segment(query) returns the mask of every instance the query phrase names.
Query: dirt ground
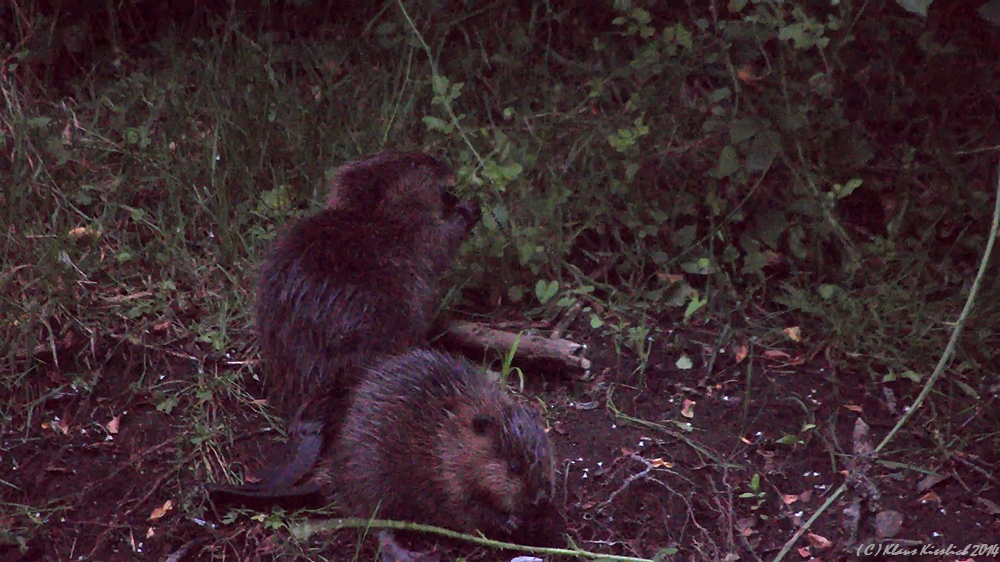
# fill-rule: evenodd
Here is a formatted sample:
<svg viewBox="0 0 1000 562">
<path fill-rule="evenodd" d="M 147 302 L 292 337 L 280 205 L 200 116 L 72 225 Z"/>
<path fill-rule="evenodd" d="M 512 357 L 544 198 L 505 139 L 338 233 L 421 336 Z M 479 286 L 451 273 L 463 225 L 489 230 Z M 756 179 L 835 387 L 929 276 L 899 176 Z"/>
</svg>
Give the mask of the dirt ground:
<svg viewBox="0 0 1000 562">
<path fill-rule="evenodd" d="M 887 454 L 873 461 L 859 461 L 854 449 L 879 442 L 893 425 L 906 401 L 901 391 L 892 410 L 886 397 L 874 393 L 844 357 L 832 362 L 820 352 L 791 342 L 785 349 L 711 348 L 717 336 L 710 328 L 677 328 L 669 341 L 652 341 L 644 391 L 637 388 L 636 362 L 618 359 L 611 341 L 584 339 L 594 366 L 589 374 L 526 369 L 529 394 L 543 397 L 558 453 L 560 505 L 572 543 L 587 551 L 666 560 L 772 559 L 797 530 L 852 473 L 852 484 L 813 523 L 785 559 L 856 560 L 859 546 L 890 527 L 893 513 L 903 516 L 892 537 L 906 550 L 1000 543 L 1000 491 L 989 488 L 988 473 L 998 467 L 999 452 L 988 447 L 931 457 L 910 451 L 933 450 L 936 436 L 916 422 L 904 427 Z M 212 360 L 190 345 L 171 354 L 121 344 L 103 349 L 69 349 L 24 391 L 40 397 L 25 420 L 10 420 L 6 427 L 29 427 L 26 434 L 4 435 L 6 453 L 0 461 L 5 503 L 33 507 L 33 517 L 0 515 L 0 560 L 164 560 L 189 540 L 204 538 L 187 553 L 186 560 L 351 559 L 355 554 L 357 531 L 322 532 L 301 543 L 271 517 L 242 515 L 227 523 L 211 509 L 200 483 L 221 477 L 221 464 L 237 472 L 256 470 L 279 443 L 264 415 L 227 395 L 187 395 L 168 412 L 154 396 L 175 382 L 225 377 L 240 369 L 249 390 L 254 391 L 245 360 Z M 220 445 L 218 458 L 206 457 L 204 443 L 220 436 L 212 427 L 203 436 L 180 432 L 187 410 L 200 404 L 218 412 L 217 419 L 238 420 L 236 443 Z M 453 559 L 508 560 L 516 556 L 450 541 L 420 538 L 411 545 Z M 100 375 L 92 393 L 76 393 L 68 383 L 88 367 Z M 937 552 L 905 559 L 965 560 L 990 558 Z M 981 412 L 968 411 L 969 431 L 981 422 Z M 868 424 L 870 435 L 857 434 L 859 418 Z M 371 559 L 370 540 L 359 558 Z"/>
<path fill-rule="evenodd" d="M 685 325 L 674 319 L 660 319 L 645 363 L 582 321 L 567 336 L 588 345 L 589 373 L 524 365 L 528 395 L 542 398 L 558 455 L 558 504 L 571 545 L 590 552 L 655 560 L 773 560 L 808 520 L 808 527 L 783 560 L 991 560 L 1000 558 L 1000 491 L 995 484 L 1000 462 L 996 433 L 1000 420 L 995 373 L 972 374 L 993 394 L 974 399 L 946 375 L 930 398 L 876 459 L 868 453 L 888 435 L 921 388 L 911 380 L 879 381 L 853 358 L 828 342 L 786 340 L 782 347 L 759 347 L 752 333 L 727 334 L 722 324 Z M 202 485 L 256 473 L 280 445 L 280 420 L 268 417 L 255 372 L 256 352 L 250 342 L 221 356 L 181 327 L 165 324 L 145 341 L 121 337 L 109 326 L 94 342 L 68 328 L 49 327 L 60 339 L 18 359 L 46 365 L 0 404 L 18 406 L 0 412 L 0 561 L 372 560 L 375 541 L 360 541 L 357 530 L 321 531 L 302 541 L 291 534 L 302 521 L 337 517 L 336 505 L 320 513 L 215 512 Z M 912 113 L 942 114 L 939 120 L 918 119 L 901 130 L 873 120 L 865 133 L 890 156 L 929 143 L 934 130 L 963 133 L 940 151 L 995 151 L 997 89 L 970 85 L 955 106 L 938 101 L 963 94 L 962 84 L 978 84 L 975 70 L 996 66 L 996 28 L 976 32 L 978 3 L 961 2 L 929 26 L 939 44 L 980 40 L 975 60 L 921 68 L 925 45 L 910 44 L 894 64 L 879 64 L 880 39 L 858 34 L 859 54 L 844 93 L 849 120 L 862 124 L 872 102 L 902 103 L 883 93 L 891 73 L 917 69 Z M 511 560 L 519 553 L 420 536 L 408 544 L 448 560 Z M 14 377 L 24 366 L 2 364 L 0 377 Z M 983 363 L 996 365 L 990 349 L 981 349 Z M 879 163 L 877 174 L 891 176 L 898 170 Z M 968 275 L 940 291 L 958 291 Z M 958 218 L 955 232 L 968 227 Z"/>
</svg>

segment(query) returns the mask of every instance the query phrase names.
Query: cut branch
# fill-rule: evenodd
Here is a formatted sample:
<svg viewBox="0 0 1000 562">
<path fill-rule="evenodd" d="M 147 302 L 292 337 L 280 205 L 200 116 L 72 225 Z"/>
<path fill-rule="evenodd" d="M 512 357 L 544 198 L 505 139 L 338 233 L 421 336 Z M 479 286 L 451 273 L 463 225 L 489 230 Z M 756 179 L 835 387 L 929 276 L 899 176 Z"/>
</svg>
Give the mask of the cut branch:
<svg viewBox="0 0 1000 562">
<path fill-rule="evenodd" d="M 590 369 L 592 363 L 582 355 L 587 346 L 564 339 L 550 339 L 538 335 L 522 333 L 518 342 L 518 334 L 494 329 L 482 324 L 467 322 L 455 322 L 450 325 L 445 337 L 451 342 L 457 345 L 478 350 L 489 349 L 496 350 L 504 354 L 508 353 L 517 341 L 516 359 L 525 362 L 546 361 L 555 361 L 575 369 L 586 371 Z"/>
</svg>

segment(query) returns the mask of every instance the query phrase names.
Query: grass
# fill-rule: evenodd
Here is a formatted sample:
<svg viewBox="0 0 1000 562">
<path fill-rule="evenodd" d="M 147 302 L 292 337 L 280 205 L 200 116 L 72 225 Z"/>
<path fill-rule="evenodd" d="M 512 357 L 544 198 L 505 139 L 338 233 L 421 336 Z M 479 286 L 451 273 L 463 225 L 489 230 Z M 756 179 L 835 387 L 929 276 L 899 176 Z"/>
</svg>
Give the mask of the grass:
<svg viewBox="0 0 1000 562">
<path fill-rule="evenodd" d="M 620 383 L 645 388 L 650 362 L 666 349 L 691 351 L 675 329 L 716 330 L 727 336 L 711 345 L 720 349 L 750 338 L 759 349 L 788 344 L 785 327 L 801 326 L 803 354 L 824 349 L 842 386 L 889 384 L 915 394 L 943 346 L 969 280 L 968 265 L 985 240 L 992 155 L 981 150 L 997 140 L 978 126 L 975 93 L 959 99 L 930 83 L 914 87 L 912 71 L 894 64 L 912 53 L 901 37 L 919 37 L 915 21 L 899 18 L 883 23 L 849 7 L 787 11 L 756 4 L 725 23 L 706 13 L 646 10 L 631 6 L 592 12 L 543 4 L 524 12 L 495 5 L 461 14 L 439 13 L 419 3 L 388 2 L 378 10 L 358 9 L 310 28 L 294 40 L 247 15 L 208 12 L 196 34 L 169 25 L 139 51 L 106 47 L 91 18 L 85 60 L 114 59 L 112 68 L 87 66 L 63 84 L 32 43 L 50 32 L 40 7 L 17 4 L 24 21 L 2 57 L 0 120 L 2 249 L 0 256 L 0 316 L 5 344 L 0 352 L 0 429 L 6 439 L 41 440 L 37 428 L 77 435 L 85 427 L 104 432 L 112 419 L 150 406 L 171 422 L 161 436 L 170 451 L 171 478 L 188 471 L 203 479 L 231 478 L 242 471 L 227 459 L 241 427 L 262 415 L 270 427 L 281 427 L 253 397 L 261 388 L 252 331 L 255 267 L 282 224 L 323 204 L 325 175 L 332 166 L 384 147 L 427 150 L 454 162 L 465 196 L 481 200 L 485 214 L 449 280 L 448 305 L 482 315 L 520 315 L 553 323 L 572 308 L 634 368 Z M 991 355 L 997 284 L 990 282 L 950 376 L 932 399 L 940 425 L 950 434 L 967 401 L 989 395 L 998 375 Z M 21 523 L 5 530 L 8 540 L 25 540 L 68 505 L 56 500 L 48 506 L 13 506 Z M 928 67 L 974 73 L 942 38 L 924 47 Z M 201 518 L 205 509 L 190 492 L 177 509 Z M 953 118 L 931 127 L 923 116 L 941 105 Z M 869 39 L 888 27 L 898 34 L 871 47 Z"/>
</svg>

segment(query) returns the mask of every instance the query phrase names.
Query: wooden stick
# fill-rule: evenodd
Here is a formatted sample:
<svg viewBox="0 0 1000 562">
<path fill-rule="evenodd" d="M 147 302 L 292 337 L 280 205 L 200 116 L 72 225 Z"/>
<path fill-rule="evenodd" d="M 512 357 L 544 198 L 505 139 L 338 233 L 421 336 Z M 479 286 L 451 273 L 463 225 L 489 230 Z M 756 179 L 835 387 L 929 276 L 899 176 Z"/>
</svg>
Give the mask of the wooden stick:
<svg viewBox="0 0 1000 562">
<path fill-rule="evenodd" d="M 559 338 L 551 339 L 534 334 L 522 333 L 517 343 L 516 358 L 522 361 L 554 361 L 562 363 L 568 367 L 588 371 L 591 366 L 591 361 L 582 356 L 586 346 L 582 344 Z M 514 345 L 519 334 L 493 329 L 483 324 L 468 322 L 453 322 L 444 337 L 457 345 L 479 350 L 488 349 L 498 350 L 505 355 Z"/>
</svg>

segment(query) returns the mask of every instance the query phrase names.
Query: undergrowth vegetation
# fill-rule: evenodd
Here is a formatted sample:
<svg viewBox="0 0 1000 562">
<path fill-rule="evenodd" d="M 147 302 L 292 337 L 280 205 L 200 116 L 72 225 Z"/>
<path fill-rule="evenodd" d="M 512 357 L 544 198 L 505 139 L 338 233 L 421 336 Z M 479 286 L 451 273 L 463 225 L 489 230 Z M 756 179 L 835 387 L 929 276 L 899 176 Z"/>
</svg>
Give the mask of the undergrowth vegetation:
<svg viewBox="0 0 1000 562">
<path fill-rule="evenodd" d="M 625 384 L 644 386 L 650 348 L 669 346 L 680 326 L 712 327 L 719 340 L 701 343 L 718 350 L 750 345 L 754 354 L 778 342 L 809 358 L 823 352 L 847 386 L 909 381 L 903 392 L 917 392 L 940 353 L 968 288 L 988 232 L 997 144 L 996 101 L 981 71 L 990 55 L 948 41 L 962 30 L 929 30 L 924 20 L 895 8 L 856 2 L 753 2 L 734 12 L 723 4 L 614 1 L 596 10 L 589 2 L 477 3 L 416 1 L 330 5 L 318 2 L 159 8 L 145 16 L 136 5 L 102 4 L 89 10 L 27 0 L 0 9 L 4 35 L 0 78 L 0 213 L 2 217 L 0 426 L 5 436 L 28 436 L 40 421 L 36 410 L 50 401 L 83 400 L 95 409 L 115 397 L 131 396 L 169 414 L 183 404 L 184 470 L 213 473 L 219 448 L 234 440 L 218 404 L 233 400 L 266 413 L 246 391 L 259 389 L 252 329 L 254 270 L 282 224 L 323 204 L 326 174 L 343 162 L 383 148 L 426 150 L 454 164 L 463 196 L 480 200 L 484 217 L 450 275 L 447 306 L 466 314 L 554 323 L 572 310 L 587 328 L 638 360 Z M 990 397 L 997 389 L 997 287 L 992 276 L 950 372 L 932 399 L 938 419 L 949 418 L 952 398 Z M 44 512 L 5 532 L 21 541 L 47 516 Z"/>
<path fill-rule="evenodd" d="M 860 357 L 863 372 L 905 372 L 940 347 L 943 321 L 961 292 L 986 230 L 990 162 L 981 151 L 989 129 L 974 126 L 970 100 L 951 96 L 888 57 L 898 52 L 953 71 L 962 81 L 962 53 L 921 33 L 921 21 L 902 15 L 877 21 L 848 4 L 791 9 L 767 2 L 719 15 L 649 10 L 626 2 L 599 12 L 540 6 L 455 13 L 422 5 L 331 15 L 290 41 L 287 32 L 255 28 L 238 13 L 204 15 L 209 21 L 192 35 L 178 18 L 136 53 L 100 34 L 101 10 L 78 16 L 84 44 L 76 55 L 46 28 L 55 20 L 22 5 L 15 14 L 4 75 L 4 148 L 10 158 L 4 200 L 6 234 L 4 307 L 14 330 L 9 365 L 25 351 L 77 332 L 94 342 L 111 336 L 149 343 L 188 335 L 222 353 L 244 345 L 255 263 L 281 223 L 323 201 L 323 172 L 352 157 L 384 147 L 429 149 L 454 161 L 466 194 L 481 200 L 487 212 L 453 280 L 469 289 L 464 306 L 485 313 L 508 303 L 544 316 L 582 302 L 597 330 L 643 319 L 653 333 L 679 319 L 744 324 L 759 330 L 801 322 L 812 342 L 834 337 L 840 350 Z M 885 58 L 866 60 L 874 49 L 858 47 L 881 40 Z M 889 29 L 910 34 L 890 40 Z"/>
</svg>

